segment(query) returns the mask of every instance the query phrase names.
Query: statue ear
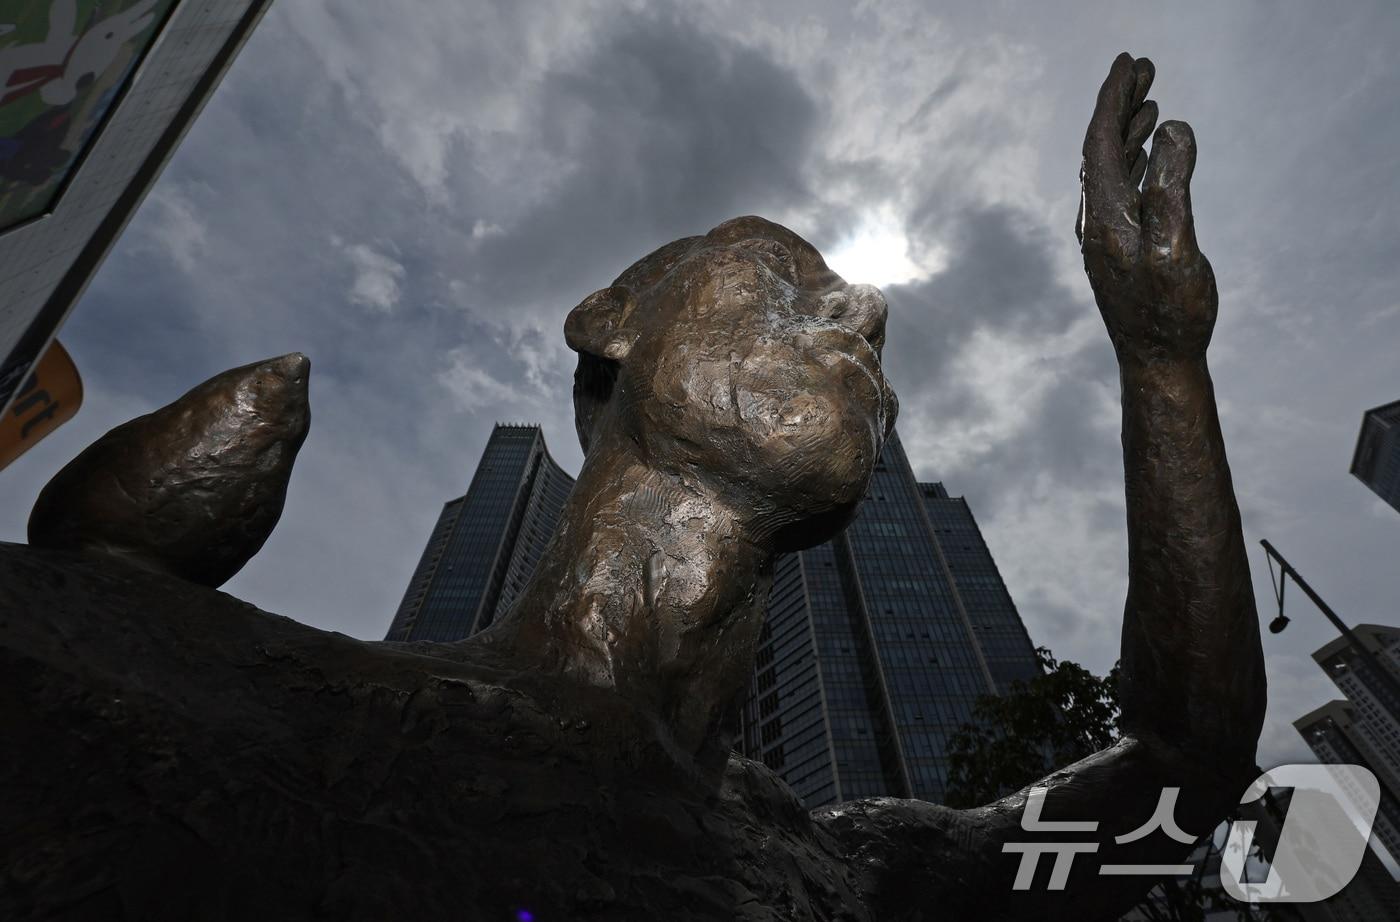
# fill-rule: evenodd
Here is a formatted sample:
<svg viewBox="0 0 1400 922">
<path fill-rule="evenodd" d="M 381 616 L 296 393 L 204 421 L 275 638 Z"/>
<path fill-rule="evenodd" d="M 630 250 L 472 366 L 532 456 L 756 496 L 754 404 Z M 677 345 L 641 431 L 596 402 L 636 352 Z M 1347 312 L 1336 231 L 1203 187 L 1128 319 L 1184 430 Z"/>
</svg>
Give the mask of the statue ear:
<svg viewBox="0 0 1400 922">
<path fill-rule="evenodd" d="M 635 305 L 631 291 L 625 287 L 613 286 L 593 293 L 571 311 L 565 322 L 565 336 L 567 345 L 575 351 L 617 361 L 625 359 L 639 336 L 638 331 L 627 328 L 627 321 Z"/>
</svg>

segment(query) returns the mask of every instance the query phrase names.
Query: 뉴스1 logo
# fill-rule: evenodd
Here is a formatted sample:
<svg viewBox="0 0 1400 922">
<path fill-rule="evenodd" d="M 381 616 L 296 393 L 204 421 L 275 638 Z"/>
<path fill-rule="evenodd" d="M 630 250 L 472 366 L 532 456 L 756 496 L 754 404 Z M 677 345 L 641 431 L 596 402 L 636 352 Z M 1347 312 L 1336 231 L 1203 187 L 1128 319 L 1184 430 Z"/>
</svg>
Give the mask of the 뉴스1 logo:
<svg viewBox="0 0 1400 922">
<path fill-rule="evenodd" d="M 1361 864 L 1379 804 L 1379 785 L 1373 773 L 1360 765 L 1289 764 L 1264 773 L 1249 786 L 1240 803 L 1256 802 L 1270 788 L 1292 788 L 1292 799 L 1266 879 L 1259 882 L 1245 882 L 1245 858 L 1253 842 L 1257 823 L 1253 820 L 1236 820 L 1231 824 L 1222 855 L 1221 882 L 1227 894 L 1238 900 L 1257 904 L 1317 902 L 1337 894 L 1352 880 Z M 1064 890 L 1076 855 L 1096 853 L 1101 845 L 1098 841 L 1004 842 L 1002 852 L 1022 855 L 1012 889 L 1030 890 L 1042 855 L 1055 854 L 1047 889 Z M 1180 788 L 1164 787 L 1153 814 L 1141 827 L 1113 839 L 1118 845 L 1130 844 L 1159 830 L 1185 846 L 1198 839 L 1180 828 L 1174 815 Z M 1097 821 L 1042 820 L 1041 815 L 1049 787 L 1035 787 L 1029 792 L 1020 827 L 1026 832 L 1093 833 L 1098 829 Z M 1193 873 L 1193 864 L 1101 864 L 1099 876 L 1183 876 Z"/>
</svg>

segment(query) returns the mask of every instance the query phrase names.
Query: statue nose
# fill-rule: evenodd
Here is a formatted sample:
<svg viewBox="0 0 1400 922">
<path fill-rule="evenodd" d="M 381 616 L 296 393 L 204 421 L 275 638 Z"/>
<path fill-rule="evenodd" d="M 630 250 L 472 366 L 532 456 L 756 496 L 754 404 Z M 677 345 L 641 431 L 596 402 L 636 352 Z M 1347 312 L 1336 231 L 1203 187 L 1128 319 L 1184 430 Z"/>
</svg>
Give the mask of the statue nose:
<svg viewBox="0 0 1400 922">
<path fill-rule="evenodd" d="M 885 328 L 888 311 L 887 302 L 877 287 L 867 284 L 853 284 L 826 294 L 820 300 L 820 314 L 836 321 L 858 333 L 870 343 L 877 353 L 881 353 L 885 339 Z"/>
</svg>

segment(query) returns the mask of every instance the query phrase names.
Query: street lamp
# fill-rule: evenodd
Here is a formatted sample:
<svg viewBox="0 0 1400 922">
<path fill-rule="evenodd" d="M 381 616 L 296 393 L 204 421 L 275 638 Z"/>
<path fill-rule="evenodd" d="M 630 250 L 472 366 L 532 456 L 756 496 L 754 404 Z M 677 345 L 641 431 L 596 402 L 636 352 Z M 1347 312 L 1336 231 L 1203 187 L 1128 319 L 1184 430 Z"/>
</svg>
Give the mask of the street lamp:
<svg viewBox="0 0 1400 922">
<path fill-rule="evenodd" d="M 1282 633 L 1290 621 L 1283 613 L 1283 601 L 1287 578 L 1291 576 L 1305 594 L 1342 635 L 1351 649 L 1381 685 L 1385 687 L 1393 701 L 1400 702 L 1400 681 L 1376 659 L 1375 655 L 1363 643 L 1270 543 L 1267 539 L 1260 541 L 1268 556 L 1271 580 L 1273 576 L 1273 562 L 1277 561 L 1280 567 L 1280 577 L 1273 587 L 1279 607 L 1279 615 L 1270 622 L 1269 629 L 1274 634 Z"/>
</svg>

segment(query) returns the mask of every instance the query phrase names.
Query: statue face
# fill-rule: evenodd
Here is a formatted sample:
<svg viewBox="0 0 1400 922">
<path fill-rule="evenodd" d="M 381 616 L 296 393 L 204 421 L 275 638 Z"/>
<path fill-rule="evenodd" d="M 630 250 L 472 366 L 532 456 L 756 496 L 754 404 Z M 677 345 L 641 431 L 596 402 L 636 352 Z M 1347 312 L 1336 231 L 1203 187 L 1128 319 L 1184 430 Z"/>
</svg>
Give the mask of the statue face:
<svg viewBox="0 0 1400 922">
<path fill-rule="evenodd" d="M 598 317 L 613 317 L 601 342 L 600 354 L 617 362 L 617 378 L 602 423 L 632 441 L 655 467 L 695 470 L 736 494 L 784 549 L 818 543 L 845 525 L 863 495 L 886 433 L 893 427 L 897 404 L 879 365 L 886 311 L 883 297 L 871 286 L 848 286 L 824 264 L 814 248 L 784 228 L 756 218 L 740 218 L 722 225 L 656 266 L 640 263 L 622 277 L 651 275 L 641 290 L 619 285 L 592 297 L 605 303 Z M 587 300 L 575 313 L 592 311 Z"/>
</svg>

